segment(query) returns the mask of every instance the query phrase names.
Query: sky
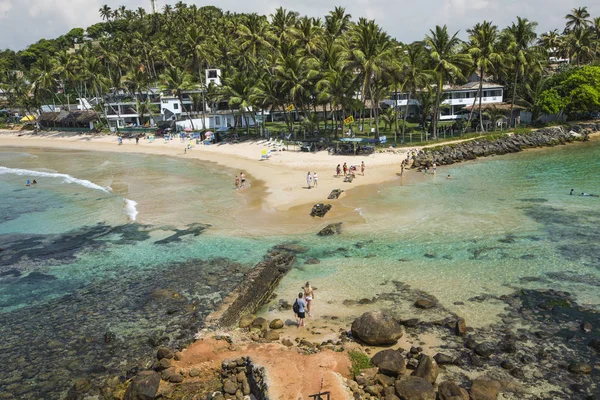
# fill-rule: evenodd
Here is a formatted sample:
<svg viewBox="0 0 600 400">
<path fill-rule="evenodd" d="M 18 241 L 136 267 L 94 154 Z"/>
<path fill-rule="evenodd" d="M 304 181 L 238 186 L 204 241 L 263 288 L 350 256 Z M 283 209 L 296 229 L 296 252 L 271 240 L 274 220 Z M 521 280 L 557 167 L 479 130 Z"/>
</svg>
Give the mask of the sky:
<svg viewBox="0 0 600 400">
<path fill-rule="evenodd" d="M 185 3 L 199 6 L 216 5 L 221 9 L 233 12 L 254 12 L 270 16 L 279 6 L 313 17 L 322 17 L 336 6 L 344 6 L 354 21 L 361 17 L 373 19 L 390 35 L 400 41 L 406 43 L 421 39 L 436 25 L 446 24 L 452 32 L 460 31 L 459 37 L 466 38 L 465 30 L 484 20 L 490 20 L 500 28 L 507 26 L 518 16 L 539 22 L 538 34 L 557 28 L 561 31 L 564 26 L 564 17 L 573 8 L 588 5 L 588 10 L 593 17 L 600 16 L 600 1 L 595 0 L 584 3 L 580 0 L 421 0 L 417 1 L 399 0 L 268 0 L 256 1 L 222 0 L 213 3 L 189 0 Z M 84 28 L 101 20 L 98 9 L 106 3 L 112 8 L 123 5 L 133 10 L 141 6 L 150 10 L 150 0 L 27 0 L 0 0 L 0 49 L 20 50 L 43 38 L 55 38 L 77 27 Z M 156 0 L 160 10 L 167 3 L 175 3 L 167 0 Z"/>
</svg>

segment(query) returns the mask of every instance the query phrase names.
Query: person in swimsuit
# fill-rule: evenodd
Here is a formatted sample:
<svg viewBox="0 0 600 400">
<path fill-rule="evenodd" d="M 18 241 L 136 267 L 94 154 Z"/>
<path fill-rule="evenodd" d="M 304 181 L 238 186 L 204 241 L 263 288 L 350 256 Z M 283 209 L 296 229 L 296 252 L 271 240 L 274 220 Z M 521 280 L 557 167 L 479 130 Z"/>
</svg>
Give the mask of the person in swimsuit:
<svg viewBox="0 0 600 400">
<path fill-rule="evenodd" d="M 361 163 L 361 172 L 362 176 L 364 176 L 365 166 L 365 164 L 363 160 Z"/>
<path fill-rule="evenodd" d="M 245 184 L 246 180 L 245 176 L 243 172 L 241 172 L 240 175 L 240 187 L 241 189 L 245 188 Z"/>
<path fill-rule="evenodd" d="M 346 163 L 344 163 L 343 166 L 343 171 L 345 176 L 347 175 L 348 171 L 348 167 Z"/>
<path fill-rule="evenodd" d="M 573 195 L 574 189 L 573 188 L 571 189 L 569 194 L 572 195 Z"/>
<path fill-rule="evenodd" d="M 309 282 L 306 282 L 304 289 L 303 287 L 304 292 L 304 296 L 306 303 L 306 310 L 309 317 L 313 315 L 311 315 L 312 309 L 312 303 L 314 300 L 314 291 Z"/>
<path fill-rule="evenodd" d="M 314 187 L 318 187 L 318 178 L 316 170 L 313 174 L 313 177 Z"/>
<path fill-rule="evenodd" d="M 238 189 L 239 189 L 240 183 L 240 179 L 239 175 L 236 175 L 235 180 L 235 188 Z"/>
<path fill-rule="evenodd" d="M 336 168 L 336 176 L 340 176 L 341 172 L 341 167 L 339 163 Z"/>
<path fill-rule="evenodd" d="M 26 186 L 31 186 L 31 183 L 29 179 L 27 179 L 26 184 Z"/>
<path fill-rule="evenodd" d="M 310 189 L 311 189 L 312 177 L 311 172 L 310 174 L 310 170 L 307 174 L 307 178 L 306 176 L 307 182 L 307 188 Z"/>
</svg>

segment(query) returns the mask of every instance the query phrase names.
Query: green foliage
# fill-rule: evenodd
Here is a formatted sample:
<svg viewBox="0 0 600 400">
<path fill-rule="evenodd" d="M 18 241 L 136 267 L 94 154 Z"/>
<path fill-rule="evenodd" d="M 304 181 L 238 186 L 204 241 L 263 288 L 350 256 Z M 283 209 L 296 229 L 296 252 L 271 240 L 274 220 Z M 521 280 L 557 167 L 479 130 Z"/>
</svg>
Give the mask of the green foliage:
<svg viewBox="0 0 600 400">
<path fill-rule="evenodd" d="M 570 70 L 561 84 L 563 96 L 565 103 L 565 111 L 569 119 L 585 118 L 590 113 L 600 111 L 600 66 L 586 66 L 584 67 Z"/>
<path fill-rule="evenodd" d="M 546 90 L 541 93 L 538 100 L 538 105 L 542 113 L 553 115 L 557 114 L 561 112 L 565 106 L 565 102 L 556 89 L 552 88 L 553 89 Z"/>
<path fill-rule="evenodd" d="M 353 376 L 359 374 L 362 369 L 370 368 L 373 366 L 371 363 L 370 357 L 364 353 L 360 351 L 349 351 L 348 353 L 351 363 L 351 371 L 350 371 Z"/>
</svg>

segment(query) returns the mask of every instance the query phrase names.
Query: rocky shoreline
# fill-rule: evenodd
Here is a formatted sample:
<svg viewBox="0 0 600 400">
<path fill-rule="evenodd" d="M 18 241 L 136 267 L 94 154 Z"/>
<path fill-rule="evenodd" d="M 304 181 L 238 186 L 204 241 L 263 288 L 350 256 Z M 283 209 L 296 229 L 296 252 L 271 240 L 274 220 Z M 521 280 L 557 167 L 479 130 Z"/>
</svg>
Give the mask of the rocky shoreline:
<svg viewBox="0 0 600 400">
<path fill-rule="evenodd" d="M 567 127 L 559 126 L 543 128 L 527 133 L 518 133 L 506 134 L 499 138 L 489 139 L 478 139 L 447 145 L 423 149 L 413 156 L 412 166 L 419 169 L 426 167 L 431 168 L 434 163 L 438 165 L 447 165 L 494 155 L 501 155 L 519 152 L 527 148 L 548 147 L 578 141 L 587 141 L 589 135 L 600 131 L 600 123 L 589 123 L 587 124 L 575 124 Z"/>
</svg>

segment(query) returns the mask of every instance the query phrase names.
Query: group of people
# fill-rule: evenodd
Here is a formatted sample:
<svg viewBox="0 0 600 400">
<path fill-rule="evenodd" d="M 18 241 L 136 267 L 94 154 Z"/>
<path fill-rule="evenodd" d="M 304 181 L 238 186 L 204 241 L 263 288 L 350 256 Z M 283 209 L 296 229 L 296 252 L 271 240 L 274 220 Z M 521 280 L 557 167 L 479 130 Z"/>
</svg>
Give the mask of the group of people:
<svg viewBox="0 0 600 400">
<path fill-rule="evenodd" d="M 37 184 L 37 181 L 35 179 L 32 181 L 28 179 L 27 179 L 25 187 L 26 186 L 30 187 L 29 186 Z"/>
<path fill-rule="evenodd" d="M 346 162 L 344 162 L 343 166 L 337 165 L 336 170 L 336 176 L 340 176 L 343 170 L 344 177 L 345 176 L 349 174 L 350 174 L 354 175 L 357 169 L 357 167 L 353 165 L 349 167 L 348 166 Z M 361 163 L 360 167 L 362 176 L 364 176 L 366 166 L 365 165 L 364 161 L 361 161 Z"/>
<path fill-rule="evenodd" d="M 310 187 L 318 187 L 318 176 L 316 170 L 311 176 L 311 172 L 309 171 L 308 170 L 307 177 L 307 188 L 310 189 L 312 188 Z"/>
<path fill-rule="evenodd" d="M 241 171 L 239 175 L 236 175 L 235 182 L 235 186 L 236 190 L 239 189 L 244 189 L 246 186 L 246 177 L 244 173 L 242 172 Z"/>
<path fill-rule="evenodd" d="M 599 195 L 593 194 L 583 192 L 579 195 L 583 196 L 590 197 L 600 197 Z M 573 187 L 570 191 L 569 195 L 573 195 L 574 191 Z"/>
<path fill-rule="evenodd" d="M 300 327 L 304 326 L 304 320 L 307 315 L 312 318 L 312 304 L 314 300 L 314 291 L 309 282 L 306 282 L 305 286 L 302 288 L 302 292 L 298 293 L 298 298 L 296 299 L 294 304 L 293 309 L 296 315 L 297 321 L 297 326 Z"/>
</svg>

